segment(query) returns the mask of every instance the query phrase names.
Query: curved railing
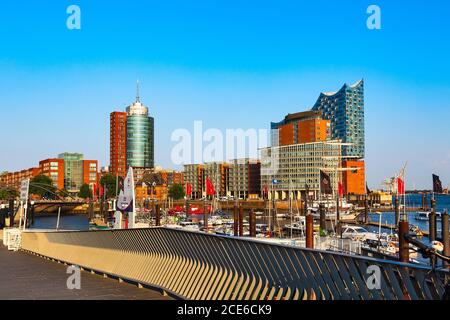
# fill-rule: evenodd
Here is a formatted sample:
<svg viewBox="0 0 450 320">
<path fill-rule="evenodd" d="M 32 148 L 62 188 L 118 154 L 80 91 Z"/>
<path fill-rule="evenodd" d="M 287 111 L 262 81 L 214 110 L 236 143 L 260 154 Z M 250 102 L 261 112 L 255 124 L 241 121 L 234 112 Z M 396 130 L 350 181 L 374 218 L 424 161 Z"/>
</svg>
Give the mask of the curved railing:
<svg viewBox="0 0 450 320">
<path fill-rule="evenodd" d="M 281 300 L 318 299 L 440 299 L 444 293 L 444 278 L 449 275 L 448 271 L 432 271 L 423 267 L 386 261 L 272 244 L 260 241 L 241 238 L 234 238 L 162 228 L 79 232 L 27 232 L 22 235 L 22 249 L 43 256 L 123 279 L 127 279 L 137 283 L 163 289 L 183 299 L 214 300 L 249 300 L 276 299 Z"/>
</svg>

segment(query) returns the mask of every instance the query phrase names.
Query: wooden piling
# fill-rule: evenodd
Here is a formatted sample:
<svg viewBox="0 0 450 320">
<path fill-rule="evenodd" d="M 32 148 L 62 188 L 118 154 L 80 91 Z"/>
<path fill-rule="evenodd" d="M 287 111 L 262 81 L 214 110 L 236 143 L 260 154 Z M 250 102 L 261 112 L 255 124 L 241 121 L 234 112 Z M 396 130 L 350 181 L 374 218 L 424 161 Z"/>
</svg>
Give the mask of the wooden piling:
<svg viewBox="0 0 450 320">
<path fill-rule="evenodd" d="M 441 226 L 442 228 L 442 242 L 444 246 L 444 249 L 443 254 L 448 257 L 450 256 L 450 239 L 448 229 L 449 231 L 449 215 L 447 211 L 442 214 Z M 444 268 L 450 269 L 450 263 L 445 261 L 444 262 L 443 264 Z"/>
<path fill-rule="evenodd" d="M 399 199 L 396 195 L 394 199 L 394 204 L 395 220 L 395 225 L 398 226 L 400 221 L 400 212 L 399 203 Z"/>
<path fill-rule="evenodd" d="M 306 247 L 310 249 L 314 249 L 314 220 L 312 215 L 310 214 L 306 216 Z"/>
<path fill-rule="evenodd" d="M 399 238 L 399 261 L 405 263 L 409 263 L 409 245 L 405 238 L 405 237 L 409 232 L 409 225 L 408 221 L 400 221 L 399 224 L 399 232 L 398 230 Z"/>
<path fill-rule="evenodd" d="M 155 224 L 157 227 L 161 226 L 160 215 L 160 208 L 159 204 L 156 204 L 155 207 Z"/>
<path fill-rule="evenodd" d="M 433 196 L 431 200 L 431 212 L 429 215 L 429 239 L 430 243 L 436 240 L 437 233 L 436 212 L 436 201 Z M 431 265 L 434 267 L 436 264 L 436 258 L 433 254 L 430 258 Z"/>
<path fill-rule="evenodd" d="M 239 212 L 239 236 L 242 237 L 243 237 L 244 233 L 244 226 L 243 222 L 244 216 L 244 209 L 242 205 L 240 205 Z"/>
<path fill-rule="evenodd" d="M 236 203 L 235 202 L 233 214 L 233 219 L 234 223 L 233 226 L 234 236 L 238 236 L 239 235 L 238 232 L 239 221 L 238 216 L 238 207 Z"/>
<path fill-rule="evenodd" d="M 10 218 L 9 223 L 9 227 L 14 227 L 15 209 L 15 203 L 14 199 L 10 199 L 9 202 L 9 216 Z"/>
<path fill-rule="evenodd" d="M 208 221 L 209 217 L 208 208 L 206 202 L 205 202 L 203 206 L 204 219 L 203 228 L 204 226 L 204 231 L 207 232 L 208 232 Z"/>
<path fill-rule="evenodd" d="M 367 224 L 369 223 L 369 208 L 367 195 L 365 195 L 364 208 L 364 223 Z"/>
<path fill-rule="evenodd" d="M 250 231 L 250 237 L 256 237 L 256 215 L 254 210 L 252 208 L 249 215 Z"/>
</svg>

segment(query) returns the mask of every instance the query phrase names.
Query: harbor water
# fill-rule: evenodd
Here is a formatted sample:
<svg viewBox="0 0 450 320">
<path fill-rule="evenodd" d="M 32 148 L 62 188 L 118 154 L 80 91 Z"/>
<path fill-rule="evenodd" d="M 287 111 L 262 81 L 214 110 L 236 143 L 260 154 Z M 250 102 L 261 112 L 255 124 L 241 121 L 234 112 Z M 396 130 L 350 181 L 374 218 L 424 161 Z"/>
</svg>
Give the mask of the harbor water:
<svg viewBox="0 0 450 320">
<path fill-rule="evenodd" d="M 59 226 L 58 230 L 62 231 L 67 230 L 76 230 L 85 231 L 89 230 L 89 219 L 87 215 L 64 214 L 60 216 Z M 29 229 L 35 229 L 56 230 L 57 222 L 57 215 L 52 215 L 50 216 L 40 216 L 35 217 L 35 220 L 33 224 Z"/>
<path fill-rule="evenodd" d="M 436 208 L 437 212 L 442 212 L 446 210 L 450 212 L 450 195 L 435 195 L 436 204 Z M 418 226 L 421 230 L 428 231 L 429 227 L 428 221 L 416 220 L 417 211 L 410 212 L 406 212 L 410 224 Z M 406 194 L 406 206 L 418 208 L 422 206 L 422 194 Z M 395 216 L 394 212 L 382 212 L 381 215 L 381 220 L 382 224 L 394 225 L 395 221 Z M 380 213 L 369 213 L 370 222 L 379 223 L 380 219 Z M 439 238 L 441 235 L 441 229 L 440 220 L 438 220 L 438 225 L 437 229 Z M 430 195 L 426 195 L 426 204 L 429 209 L 430 207 Z M 378 228 L 373 226 L 372 226 L 367 229 L 374 231 Z M 383 229 L 383 232 L 390 232 L 390 230 Z M 376 212 L 376 209 L 372 210 Z"/>
</svg>

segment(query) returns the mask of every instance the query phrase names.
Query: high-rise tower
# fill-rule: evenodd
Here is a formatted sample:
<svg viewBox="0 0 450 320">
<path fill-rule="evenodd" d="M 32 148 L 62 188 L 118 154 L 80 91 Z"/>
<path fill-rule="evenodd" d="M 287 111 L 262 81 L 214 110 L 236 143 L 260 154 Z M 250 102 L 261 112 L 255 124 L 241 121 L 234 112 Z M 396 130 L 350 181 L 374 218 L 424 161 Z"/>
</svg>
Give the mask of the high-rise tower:
<svg viewBox="0 0 450 320">
<path fill-rule="evenodd" d="M 145 167 L 147 168 L 154 167 L 154 118 L 149 116 L 148 108 L 140 102 L 139 83 L 138 81 L 137 86 L 137 93 L 136 100 L 134 103 L 127 107 L 126 111 L 127 115 L 126 126 L 126 161 L 128 167 Z"/>
<path fill-rule="evenodd" d="M 127 139 L 126 135 L 127 117 L 126 112 L 112 112 L 110 116 L 110 173 L 116 176 L 125 177 L 127 172 L 126 149 L 126 143 Z"/>
<path fill-rule="evenodd" d="M 339 91 L 332 93 L 321 93 L 316 103 L 313 108 L 314 111 L 321 111 L 323 119 L 331 120 L 331 133 L 332 139 L 338 139 L 345 143 L 351 143 L 351 146 L 343 146 L 343 157 L 356 158 L 364 158 L 365 154 L 365 141 L 364 118 L 364 81 L 360 80 L 355 85 L 349 85 L 345 84 Z"/>
</svg>

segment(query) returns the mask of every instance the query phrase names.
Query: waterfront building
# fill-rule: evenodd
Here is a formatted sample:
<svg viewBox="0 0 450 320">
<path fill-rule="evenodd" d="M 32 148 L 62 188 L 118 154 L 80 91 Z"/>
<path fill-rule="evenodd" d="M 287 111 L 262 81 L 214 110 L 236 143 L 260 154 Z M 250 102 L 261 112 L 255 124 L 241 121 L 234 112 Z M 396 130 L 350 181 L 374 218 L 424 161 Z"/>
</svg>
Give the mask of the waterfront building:
<svg viewBox="0 0 450 320">
<path fill-rule="evenodd" d="M 136 100 L 126 108 L 126 112 L 112 112 L 110 115 L 110 173 L 114 175 L 125 177 L 129 167 L 138 168 L 154 168 L 154 118 L 149 116 L 148 108 L 140 101 L 139 86 L 138 82 Z"/>
<path fill-rule="evenodd" d="M 301 199 L 305 194 L 307 189 L 315 194 L 316 199 L 321 192 L 320 187 L 320 170 L 324 171 L 330 176 L 333 193 L 336 194 L 338 187 L 338 178 L 339 174 L 337 169 L 341 160 L 341 146 L 340 141 L 336 140 L 309 143 L 275 146 L 261 149 L 261 188 L 263 189 L 267 186 L 269 193 L 269 198 L 275 197 L 275 199 Z"/>
<path fill-rule="evenodd" d="M 126 142 L 126 159 L 128 167 L 145 167 L 150 168 L 154 167 L 154 118 L 149 116 L 148 108 L 141 103 L 139 93 L 139 85 L 136 100 L 134 103 L 127 107 L 126 134 L 127 139 Z"/>
<path fill-rule="evenodd" d="M 109 170 L 111 174 L 120 176 L 121 177 L 125 177 L 127 173 L 126 146 L 127 137 L 126 134 L 127 112 L 112 112 L 110 115 L 110 166 Z"/>
<path fill-rule="evenodd" d="M 65 189 L 73 193 L 78 193 L 82 184 L 89 184 L 92 188 L 94 184 L 98 183 L 98 160 L 83 160 L 83 154 L 64 153 L 59 155 L 58 158 L 51 158 L 39 161 L 39 167 L 35 167 L 15 172 L 5 173 L 1 176 L 1 185 L 18 189 L 20 188 L 21 181 L 28 179 L 32 179 L 39 175 L 44 175 L 50 178 L 53 182 L 53 186 L 60 190 Z"/>
<path fill-rule="evenodd" d="M 204 164 L 184 164 L 183 178 L 185 183 L 189 183 L 192 187 L 192 199 L 197 199 L 203 197 L 203 193 L 205 182 L 204 177 L 205 179 L 204 172 Z"/>
<path fill-rule="evenodd" d="M 97 160 L 85 160 L 83 154 L 77 153 L 63 153 L 58 156 L 58 158 L 64 161 L 64 187 L 68 192 L 73 194 L 77 194 L 83 184 L 87 184 L 93 189 L 95 184 L 98 184 L 99 177 L 98 170 L 99 169 Z"/>
<path fill-rule="evenodd" d="M 50 178 L 53 182 L 54 187 L 58 189 L 64 189 L 65 183 L 65 164 L 64 159 L 56 158 L 52 158 L 39 161 L 40 174 L 44 175 Z"/>
<path fill-rule="evenodd" d="M 365 174 L 365 162 L 361 160 L 360 161 L 350 160 L 343 160 L 342 163 L 342 168 L 348 170 L 342 171 L 342 182 L 344 194 L 351 195 L 366 195 Z"/>
<path fill-rule="evenodd" d="M 211 163 L 199 164 L 190 164 L 184 165 L 183 178 L 183 183 L 189 183 L 192 187 L 192 198 L 195 199 L 201 198 L 205 196 L 205 186 L 206 178 L 209 178 L 213 185 L 217 196 L 225 196 L 229 195 L 229 180 L 230 164 L 225 162 L 209 162 Z"/>
<path fill-rule="evenodd" d="M 205 176 L 203 180 L 204 182 L 206 178 L 209 178 L 213 184 L 216 192 L 216 196 L 225 196 L 228 194 L 229 182 L 229 176 L 230 166 L 228 163 L 218 162 L 211 162 L 209 163 L 205 163 L 203 172 Z"/>
<path fill-rule="evenodd" d="M 183 173 L 173 170 L 168 170 L 158 167 L 153 169 L 145 168 L 137 168 L 134 172 L 134 176 L 136 183 L 135 196 L 138 204 L 143 205 L 145 201 L 150 201 L 154 200 L 161 201 L 165 201 L 168 199 L 169 189 L 173 184 L 178 184 L 183 185 Z"/>
<path fill-rule="evenodd" d="M 360 158 L 364 158 L 365 154 L 365 140 L 364 117 L 364 81 L 361 80 L 353 85 L 349 85 L 345 84 L 339 91 L 330 93 L 321 93 L 317 101 L 312 109 L 314 111 L 320 111 L 323 118 L 331 121 L 331 139 L 340 140 L 344 143 L 349 143 L 353 145 L 343 146 L 342 153 L 343 157 Z"/>
<path fill-rule="evenodd" d="M 25 169 L 20 171 L 14 172 L 6 172 L 1 174 L 0 177 L 0 187 L 3 186 L 18 189 L 20 188 L 21 182 L 22 180 L 31 179 L 36 176 L 40 174 L 40 169 L 38 168 L 28 168 L 30 169 Z"/>
<path fill-rule="evenodd" d="M 330 140 L 331 136 L 331 121 L 322 119 L 321 112 L 319 111 L 306 111 L 304 112 L 300 112 L 293 114 L 288 114 L 282 122 L 275 123 L 271 123 L 271 129 L 278 131 L 277 133 L 272 135 L 272 146 L 279 145 L 286 145 L 306 143 Z"/>
<path fill-rule="evenodd" d="M 272 146 L 285 146 L 333 140 L 342 143 L 341 161 L 338 166 L 341 172 L 340 177 L 344 193 L 348 195 L 362 195 L 366 194 L 365 185 L 365 164 L 363 160 L 365 152 L 364 107 L 364 81 L 362 80 L 352 85 L 344 85 L 339 91 L 331 93 L 321 93 L 311 111 L 288 114 L 283 121 L 276 123 L 271 123 L 272 135 Z"/>
<path fill-rule="evenodd" d="M 0 173 L 0 187 L 6 186 L 6 183 L 8 172 L 5 171 L 5 172 Z"/>
<path fill-rule="evenodd" d="M 83 161 L 84 157 L 83 154 L 77 153 L 66 153 L 58 154 L 58 158 L 64 160 L 64 187 L 68 192 L 73 193 L 78 193 L 80 189 L 83 184 Z"/>
<path fill-rule="evenodd" d="M 379 190 L 374 190 L 368 195 L 368 199 L 371 205 L 375 204 L 391 206 L 393 197 L 392 193 Z"/>
<path fill-rule="evenodd" d="M 261 197 L 261 161 L 254 159 L 245 158 L 243 159 L 236 159 L 230 162 L 229 177 L 229 187 L 230 195 L 236 198 L 249 199 L 255 199 Z"/>
<path fill-rule="evenodd" d="M 88 184 L 92 190 L 94 189 L 94 185 L 98 183 L 99 179 L 98 161 L 96 160 L 83 160 L 83 184 Z"/>
</svg>

